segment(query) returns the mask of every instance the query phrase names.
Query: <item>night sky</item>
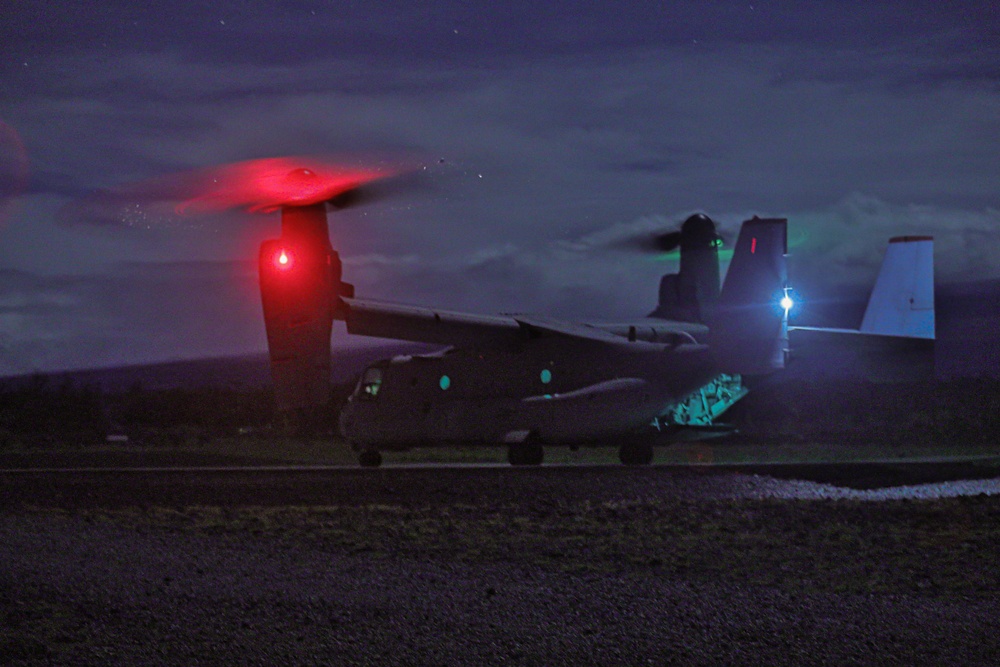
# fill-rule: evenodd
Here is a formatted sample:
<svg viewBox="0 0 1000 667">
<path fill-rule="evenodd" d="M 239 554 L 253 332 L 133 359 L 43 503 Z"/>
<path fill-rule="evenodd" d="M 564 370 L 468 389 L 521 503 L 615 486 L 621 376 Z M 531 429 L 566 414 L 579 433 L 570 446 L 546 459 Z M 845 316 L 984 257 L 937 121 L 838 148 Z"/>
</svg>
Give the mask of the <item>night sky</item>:
<svg viewBox="0 0 1000 667">
<path fill-rule="evenodd" d="M 752 214 L 790 218 L 792 282 L 815 320 L 829 319 L 822 306 L 870 285 L 889 236 L 933 233 L 939 285 L 976 312 L 939 305 L 939 330 L 971 347 L 996 346 L 1000 264 L 1000 6 L 995 2 L 791 2 L 547 3 L 239 1 L 201 2 L 5 2 L 0 17 L 0 375 L 259 352 L 266 348 L 254 262 L 258 243 L 278 233 L 277 215 L 128 216 L 100 221 L 78 213 L 95 191 L 216 164 L 269 156 L 318 154 L 382 161 L 391 154 L 428 167 L 420 186 L 332 217 L 332 240 L 359 295 L 478 312 L 530 311 L 580 319 L 644 316 L 655 304 L 659 277 L 677 262 L 623 251 L 623 239 L 675 228 L 690 212 L 705 211 L 730 235 Z M 799 322 L 848 326 L 857 322 Z"/>
</svg>

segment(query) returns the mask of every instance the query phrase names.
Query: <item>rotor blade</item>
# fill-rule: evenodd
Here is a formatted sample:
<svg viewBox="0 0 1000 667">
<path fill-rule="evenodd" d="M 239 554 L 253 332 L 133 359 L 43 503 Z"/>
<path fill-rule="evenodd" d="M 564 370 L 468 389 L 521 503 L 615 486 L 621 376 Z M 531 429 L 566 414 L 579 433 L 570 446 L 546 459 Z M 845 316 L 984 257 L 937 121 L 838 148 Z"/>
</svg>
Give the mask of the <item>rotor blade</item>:
<svg viewBox="0 0 1000 667">
<path fill-rule="evenodd" d="M 304 206 L 341 198 L 346 203 L 350 198 L 350 193 L 372 183 L 408 172 L 410 168 L 381 161 L 372 166 L 354 166 L 325 158 L 304 156 L 257 159 L 188 171 L 99 191 L 64 207 L 57 216 L 62 222 L 112 225 L 143 226 L 177 221 L 179 217 L 244 208 L 252 212 L 269 212 L 285 206 Z M 359 195 L 350 205 L 369 200 Z"/>
<path fill-rule="evenodd" d="M 382 201 L 404 194 L 412 194 L 418 191 L 426 191 L 432 187 L 428 179 L 429 173 L 425 170 L 408 169 L 399 171 L 392 175 L 362 183 L 356 187 L 346 190 L 326 200 L 332 209 L 337 211 Z"/>
<path fill-rule="evenodd" d="M 661 252 L 669 252 L 679 247 L 682 239 L 682 232 L 677 231 L 660 234 L 653 236 L 651 240 L 651 244 L 654 251 Z"/>
<path fill-rule="evenodd" d="M 620 240 L 610 245 L 626 251 L 654 254 L 669 252 L 678 249 L 681 239 L 681 233 L 677 231 L 635 235 Z"/>
<path fill-rule="evenodd" d="M 393 175 L 396 171 L 391 169 L 346 167 L 309 158 L 268 158 L 237 163 L 203 170 L 195 175 L 194 190 L 198 194 L 180 203 L 177 209 L 181 212 L 222 210 L 232 208 L 246 208 L 252 211 L 272 211 L 284 206 L 304 206 L 329 200 L 371 181 Z"/>
</svg>

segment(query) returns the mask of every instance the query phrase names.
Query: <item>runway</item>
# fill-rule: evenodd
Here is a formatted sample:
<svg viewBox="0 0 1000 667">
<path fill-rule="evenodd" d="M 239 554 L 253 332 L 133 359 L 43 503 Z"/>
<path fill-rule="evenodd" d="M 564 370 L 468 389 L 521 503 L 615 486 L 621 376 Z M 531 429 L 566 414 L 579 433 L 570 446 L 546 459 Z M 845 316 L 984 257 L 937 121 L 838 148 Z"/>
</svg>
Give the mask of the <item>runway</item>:
<svg viewBox="0 0 1000 667">
<path fill-rule="evenodd" d="M 377 503 L 431 505 L 515 499 L 545 490 L 548 495 L 572 500 L 589 498 L 596 502 L 617 502 L 651 495 L 703 501 L 751 499 L 818 500 L 843 499 L 867 501 L 944 498 L 1000 494 L 1000 469 L 997 458 L 945 457 L 928 460 L 886 460 L 844 463 L 689 464 L 637 467 L 603 464 L 552 464 L 533 467 L 516 467 L 494 463 L 392 464 L 375 469 L 339 465 L 149 466 L 24 467 L 0 469 L 0 487 L 3 491 L 0 507 L 91 507 L 219 505 L 223 506 L 350 505 Z"/>
<path fill-rule="evenodd" d="M 69 466 L 51 467 L 41 466 L 0 468 L 0 474 L 65 474 L 78 473 L 159 474 L 182 473 L 244 473 L 353 472 L 364 473 L 373 470 L 355 465 L 290 464 L 286 465 L 155 465 Z M 749 463 L 710 463 L 692 462 L 685 464 L 653 464 L 644 468 L 651 469 L 743 470 L 751 468 L 776 472 L 806 467 L 820 468 L 828 466 L 852 466 L 860 468 L 874 466 L 911 467 L 963 464 L 974 466 L 997 466 L 997 474 L 1000 478 L 1000 457 L 988 456 L 937 456 L 921 457 L 888 458 L 854 461 L 799 462 L 791 461 L 765 461 Z M 621 469 L 621 464 L 597 463 L 544 463 L 536 467 L 515 467 L 506 463 L 486 462 L 427 462 L 423 463 L 385 463 L 377 470 L 462 470 L 499 469 L 520 470 L 543 469 L 550 470 L 567 469 L 582 470 Z"/>
</svg>

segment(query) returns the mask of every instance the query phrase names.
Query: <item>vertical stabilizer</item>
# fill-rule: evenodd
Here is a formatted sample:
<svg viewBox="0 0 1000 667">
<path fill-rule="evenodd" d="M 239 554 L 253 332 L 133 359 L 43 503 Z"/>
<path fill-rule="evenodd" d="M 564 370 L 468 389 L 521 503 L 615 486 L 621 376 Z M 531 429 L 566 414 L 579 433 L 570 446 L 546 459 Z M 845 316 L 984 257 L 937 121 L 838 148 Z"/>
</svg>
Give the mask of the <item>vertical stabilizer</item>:
<svg viewBox="0 0 1000 667">
<path fill-rule="evenodd" d="M 865 312 L 860 329 L 860 333 L 910 338 L 935 339 L 934 283 L 933 264 L 933 238 L 929 236 L 902 236 L 891 239 Z"/>
<path fill-rule="evenodd" d="M 753 374 L 765 373 L 783 368 L 787 347 L 787 313 L 780 303 L 787 286 L 786 256 L 787 252 L 787 219 L 763 219 L 755 217 L 742 226 L 718 301 L 710 322 L 713 345 L 720 365 L 725 372 Z"/>
</svg>

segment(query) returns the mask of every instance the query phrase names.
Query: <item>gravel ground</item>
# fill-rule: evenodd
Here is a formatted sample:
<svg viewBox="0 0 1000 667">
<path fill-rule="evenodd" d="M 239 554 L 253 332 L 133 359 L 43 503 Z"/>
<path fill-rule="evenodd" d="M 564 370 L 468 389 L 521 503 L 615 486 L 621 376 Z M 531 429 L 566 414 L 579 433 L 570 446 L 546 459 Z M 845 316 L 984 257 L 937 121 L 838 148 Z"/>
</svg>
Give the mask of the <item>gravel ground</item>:
<svg viewBox="0 0 1000 667">
<path fill-rule="evenodd" d="M 65 478 L 0 476 L 0 664 L 355 664 L 388 665 L 489 664 L 558 665 L 615 664 L 888 664 L 1000 665 L 1000 497 L 989 496 L 991 481 L 940 484 L 934 498 L 957 486 L 972 497 L 932 501 L 921 486 L 887 500 L 869 491 L 741 473 L 662 469 L 591 468 L 576 470 L 380 470 L 347 474 L 169 475 L 165 478 L 106 474 Z"/>
</svg>

